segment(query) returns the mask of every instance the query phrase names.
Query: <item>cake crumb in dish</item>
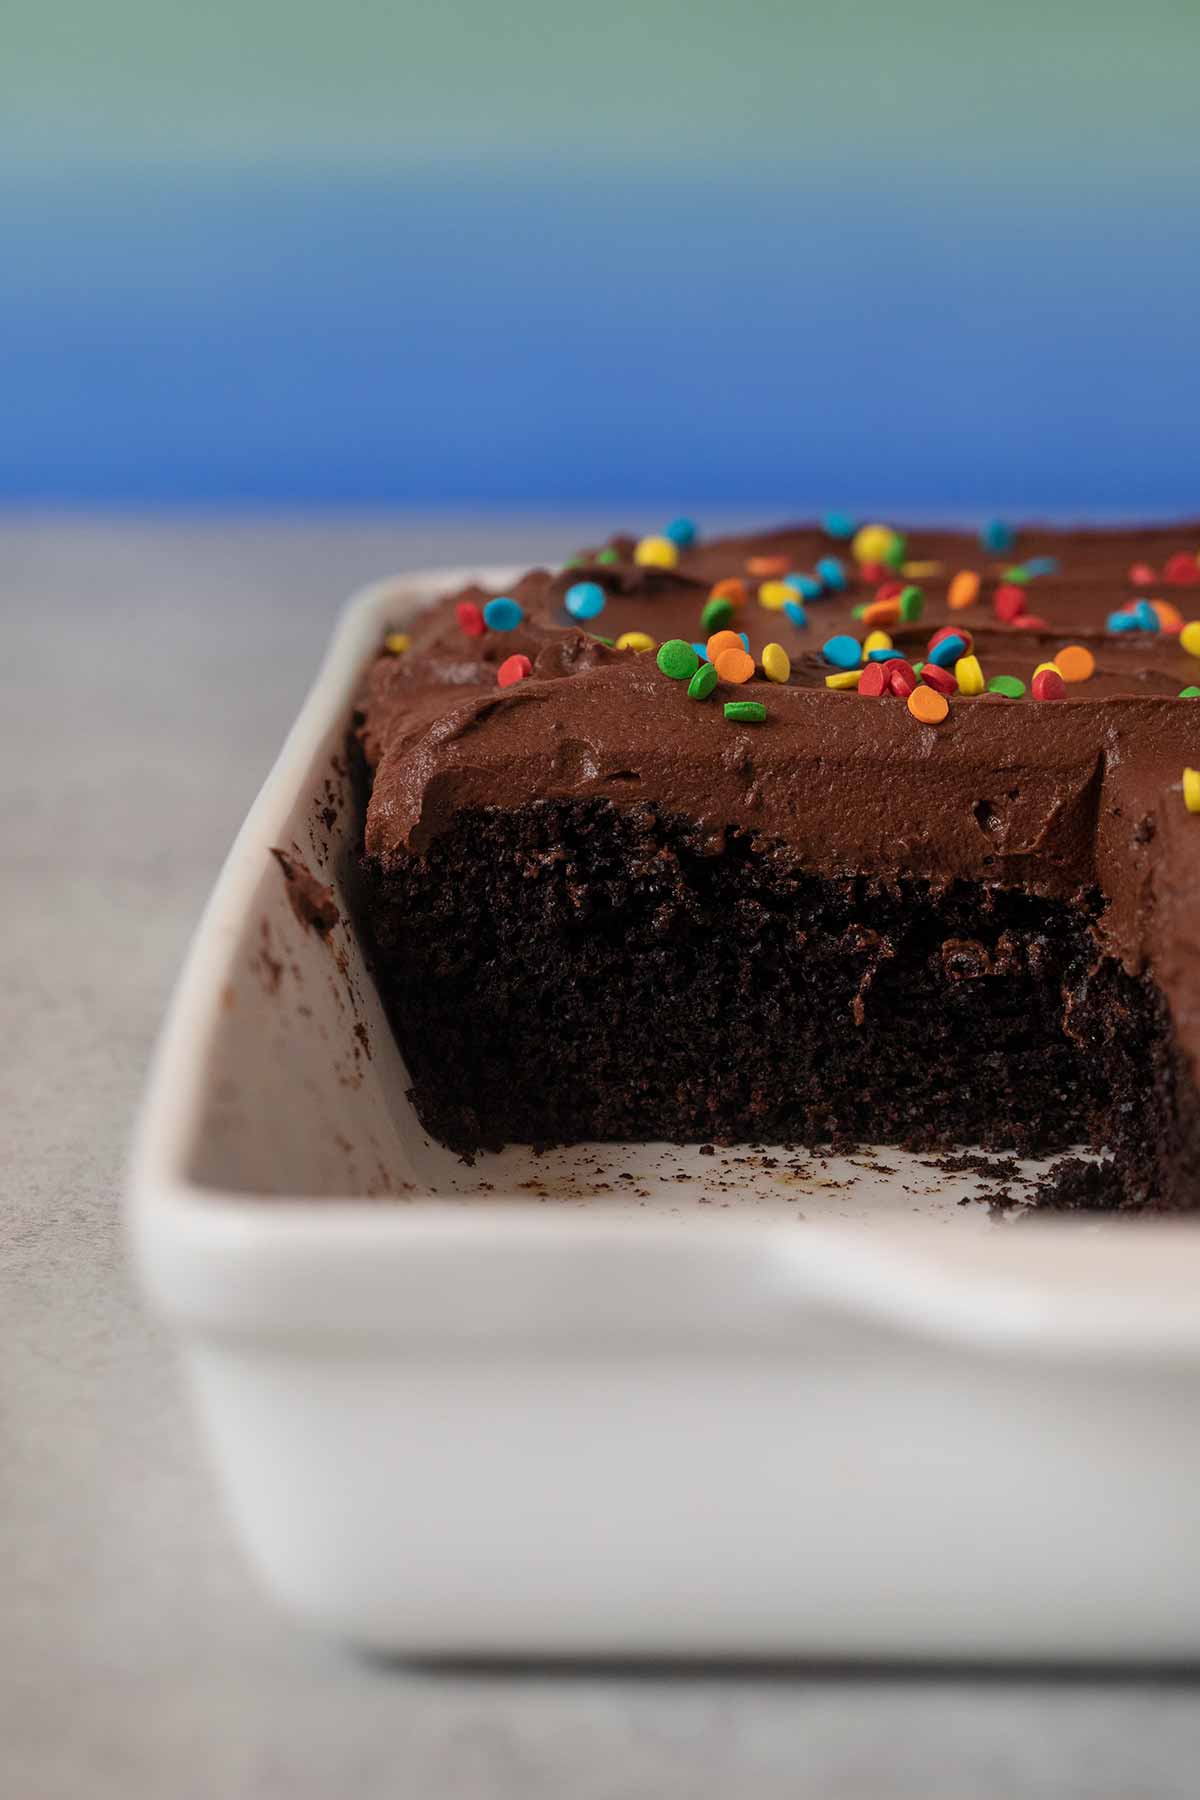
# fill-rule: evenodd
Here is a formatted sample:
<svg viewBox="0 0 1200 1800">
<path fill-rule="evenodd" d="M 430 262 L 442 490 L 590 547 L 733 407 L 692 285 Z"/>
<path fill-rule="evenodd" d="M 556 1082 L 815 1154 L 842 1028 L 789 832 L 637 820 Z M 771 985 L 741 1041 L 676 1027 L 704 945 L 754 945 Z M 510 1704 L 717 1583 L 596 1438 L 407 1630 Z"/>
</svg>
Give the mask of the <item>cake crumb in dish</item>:
<svg viewBox="0 0 1200 1800">
<path fill-rule="evenodd" d="M 296 918 L 307 929 L 312 929 L 326 937 L 340 921 L 340 912 L 329 887 L 319 882 L 300 858 L 277 847 L 272 847 L 271 853 L 277 860 L 285 876 L 289 901 Z"/>
</svg>

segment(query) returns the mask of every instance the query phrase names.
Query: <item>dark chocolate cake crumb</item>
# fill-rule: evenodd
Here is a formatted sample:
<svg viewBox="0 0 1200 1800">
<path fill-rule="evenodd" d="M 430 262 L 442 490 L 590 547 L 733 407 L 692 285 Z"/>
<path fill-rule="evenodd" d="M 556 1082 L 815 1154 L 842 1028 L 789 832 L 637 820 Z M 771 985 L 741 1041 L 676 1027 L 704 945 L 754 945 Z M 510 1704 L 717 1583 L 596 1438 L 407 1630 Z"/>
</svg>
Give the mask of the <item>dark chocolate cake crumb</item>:
<svg viewBox="0 0 1200 1800">
<path fill-rule="evenodd" d="M 271 854 L 276 858 L 285 876 L 289 901 L 296 918 L 307 929 L 315 929 L 321 936 L 327 936 L 339 922 L 340 912 L 333 898 L 331 889 L 317 880 L 299 858 L 277 847 L 272 847 Z"/>
<path fill-rule="evenodd" d="M 1060 1160 L 1036 1182 L 1028 1203 L 1039 1212 L 1110 1212 L 1118 1210 L 1127 1202 L 1118 1167 L 1114 1160 L 1088 1161 L 1078 1157 L 1067 1157 Z"/>
<path fill-rule="evenodd" d="M 932 1159 L 922 1159 L 926 1166 L 946 1174 L 972 1173 L 986 1180 L 1010 1181 L 1014 1179 L 1024 1179 L 1018 1161 L 1014 1158 L 999 1159 L 979 1152 L 963 1152 Z"/>
</svg>

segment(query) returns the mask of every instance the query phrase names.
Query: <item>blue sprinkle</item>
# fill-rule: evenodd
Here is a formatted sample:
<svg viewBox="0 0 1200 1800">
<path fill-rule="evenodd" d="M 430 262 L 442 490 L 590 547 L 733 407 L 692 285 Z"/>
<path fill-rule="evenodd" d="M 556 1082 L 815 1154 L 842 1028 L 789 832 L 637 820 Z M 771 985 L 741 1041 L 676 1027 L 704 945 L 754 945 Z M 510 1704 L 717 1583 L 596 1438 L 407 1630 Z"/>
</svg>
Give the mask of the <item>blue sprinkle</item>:
<svg viewBox="0 0 1200 1800">
<path fill-rule="evenodd" d="M 573 584 L 566 592 L 564 602 L 567 611 L 575 620 L 589 620 L 599 615 L 604 609 L 607 597 L 605 591 L 598 583 L 585 581 Z"/>
<path fill-rule="evenodd" d="M 1116 611 L 1109 615 L 1106 622 L 1106 627 L 1109 631 L 1122 633 L 1138 629 L 1139 623 L 1135 613 L 1131 612 Z"/>
<path fill-rule="evenodd" d="M 1160 627 L 1159 619 L 1153 608 L 1147 600 L 1141 599 L 1136 604 L 1134 614 L 1138 627 L 1143 630 L 1157 633 Z"/>
<path fill-rule="evenodd" d="M 798 629 L 806 629 L 808 623 L 805 608 L 796 601 L 789 601 L 784 603 L 783 612 Z"/>
<path fill-rule="evenodd" d="M 822 581 L 815 575 L 799 573 L 791 573 L 783 578 L 786 585 L 792 586 L 804 599 L 814 599 L 820 597 L 822 590 Z"/>
<path fill-rule="evenodd" d="M 981 544 L 986 550 L 994 552 L 1003 552 L 1011 549 L 1015 541 L 1015 533 L 1010 525 L 1000 519 L 993 519 L 984 525 L 980 533 Z"/>
<path fill-rule="evenodd" d="M 489 629 L 499 632 L 511 631 L 522 623 L 524 616 L 522 607 L 510 597 L 503 596 L 492 599 L 485 604 L 483 611 L 484 620 Z"/>
<path fill-rule="evenodd" d="M 867 653 L 869 662 L 887 662 L 893 660 L 903 660 L 903 653 L 895 648 L 888 648 L 884 649 L 875 649 Z"/>
<path fill-rule="evenodd" d="M 967 643 L 961 636 L 953 635 L 942 639 L 927 653 L 927 660 L 943 668 L 949 668 L 961 657 L 967 654 Z"/>
<path fill-rule="evenodd" d="M 693 650 L 698 654 L 703 661 L 709 660 L 706 647 L 704 644 L 694 642 L 692 645 Z"/>
<path fill-rule="evenodd" d="M 839 669 L 850 670 L 860 668 L 862 661 L 862 649 L 858 640 L 847 634 L 841 634 L 830 638 L 822 645 L 822 652 L 827 661 Z"/>
<path fill-rule="evenodd" d="M 671 521 L 665 528 L 664 535 L 681 548 L 691 547 L 696 542 L 698 531 L 695 522 L 686 516 L 680 516 Z"/>
<path fill-rule="evenodd" d="M 743 647 L 748 655 L 750 652 L 750 642 L 747 634 L 743 632 L 738 634 Z"/>
<path fill-rule="evenodd" d="M 841 540 L 847 540 L 853 537 L 857 529 L 857 522 L 848 514 L 836 510 L 825 513 L 822 522 L 823 528 L 828 536 Z"/>
<path fill-rule="evenodd" d="M 816 566 L 816 572 L 825 588 L 835 591 L 843 591 L 847 585 L 847 578 L 843 565 L 839 559 L 831 555 L 820 559 Z"/>
<path fill-rule="evenodd" d="M 1027 572 L 1031 577 L 1035 577 L 1057 573 L 1060 565 L 1058 558 L 1051 556 L 1039 556 L 1027 560 L 1024 565 Z"/>
</svg>

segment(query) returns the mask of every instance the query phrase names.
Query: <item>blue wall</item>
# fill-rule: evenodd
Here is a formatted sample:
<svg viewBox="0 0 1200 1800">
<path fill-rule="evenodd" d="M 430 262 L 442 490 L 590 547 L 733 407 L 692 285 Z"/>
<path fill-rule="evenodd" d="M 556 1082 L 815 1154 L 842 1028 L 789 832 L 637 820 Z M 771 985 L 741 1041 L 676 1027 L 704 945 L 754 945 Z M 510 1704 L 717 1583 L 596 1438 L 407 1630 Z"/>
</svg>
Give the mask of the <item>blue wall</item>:
<svg viewBox="0 0 1200 1800">
<path fill-rule="evenodd" d="M 1188 159 L 1171 179 L 1046 178 L 1035 169 L 958 180 L 951 163 L 890 175 L 877 165 L 800 174 L 698 163 L 658 175 L 638 163 L 558 167 L 530 160 L 368 172 L 329 168 L 83 166 L 0 177 L 0 502 L 539 502 L 786 503 L 791 496 L 977 508 L 1195 510 L 1200 499 L 1200 393 L 1196 351 L 1200 240 Z"/>
</svg>

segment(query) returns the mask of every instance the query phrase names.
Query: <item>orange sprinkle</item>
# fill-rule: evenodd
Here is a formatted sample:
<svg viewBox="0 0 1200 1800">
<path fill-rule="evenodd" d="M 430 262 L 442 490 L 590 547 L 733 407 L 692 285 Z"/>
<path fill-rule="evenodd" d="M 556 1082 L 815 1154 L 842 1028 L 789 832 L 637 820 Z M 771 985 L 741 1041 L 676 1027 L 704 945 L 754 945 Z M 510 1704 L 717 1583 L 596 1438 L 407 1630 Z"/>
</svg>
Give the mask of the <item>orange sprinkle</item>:
<svg viewBox="0 0 1200 1800">
<path fill-rule="evenodd" d="M 887 625 L 900 622 L 901 616 L 899 604 L 895 600 L 874 601 L 866 606 L 862 614 L 862 622 L 869 626 Z"/>
<path fill-rule="evenodd" d="M 709 637 L 705 647 L 708 659 L 715 664 L 718 657 L 723 651 L 733 649 L 740 651 L 744 649 L 740 636 L 731 630 L 723 628 Z"/>
<path fill-rule="evenodd" d="M 1175 632 L 1181 629 L 1184 621 L 1182 615 L 1177 608 L 1170 603 L 1155 599 L 1150 602 L 1151 607 L 1164 630 Z"/>
<path fill-rule="evenodd" d="M 756 665 L 753 657 L 743 650 L 739 642 L 736 648 L 726 648 L 714 659 L 719 679 L 734 684 L 746 683 L 754 674 Z"/>
<path fill-rule="evenodd" d="M 724 599 L 736 606 L 745 604 L 748 599 L 748 591 L 746 583 L 739 577 L 720 579 L 710 590 L 710 599 Z"/>
<path fill-rule="evenodd" d="M 786 555 L 759 555 L 748 558 L 746 565 L 747 573 L 754 577 L 765 578 L 778 577 L 787 574 L 791 565 L 790 560 Z"/>
<path fill-rule="evenodd" d="M 978 599 L 982 579 L 976 571 L 962 570 L 953 577 L 949 585 L 947 597 L 949 607 L 954 610 L 961 610 L 971 605 Z"/>
<path fill-rule="evenodd" d="M 907 706 L 911 714 L 921 722 L 936 725 L 944 721 L 949 711 L 949 703 L 945 696 L 933 688 L 921 685 L 914 688 L 908 697 Z"/>
<path fill-rule="evenodd" d="M 1093 654 L 1087 647 L 1080 645 L 1068 645 L 1054 655 L 1053 663 L 1066 682 L 1080 682 L 1088 680 L 1095 673 L 1095 659 Z"/>
</svg>

